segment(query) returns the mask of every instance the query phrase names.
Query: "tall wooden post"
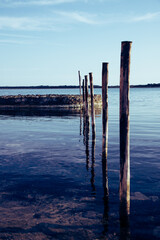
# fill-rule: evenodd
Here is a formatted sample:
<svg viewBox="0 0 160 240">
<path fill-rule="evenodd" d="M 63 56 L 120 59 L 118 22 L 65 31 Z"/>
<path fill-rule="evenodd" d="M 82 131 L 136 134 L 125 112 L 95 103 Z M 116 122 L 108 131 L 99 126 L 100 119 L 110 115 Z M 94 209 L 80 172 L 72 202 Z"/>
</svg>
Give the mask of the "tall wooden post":
<svg viewBox="0 0 160 240">
<path fill-rule="evenodd" d="M 83 81 L 83 85 L 82 83 L 83 89 L 83 107 L 84 109 L 85 97 L 85 87 L 84 78 Z"/>
<path fill-rule="evenodd" d="M 88 171 L 89 168 L 89 116 L 88 101 L 88 77 L 89 76 L 85 75 L 85 117 L 86 121 L 85 132 L 86 141 L 85 139 L 86 143 L 86 167 Z"/>
<path fill-rule="evenodd" d="M 86 116 L 89 116 L 88 101 L 88 77 L 89 76 L 85 75 L 85 104 Z"/>
<path fill-rule="evenodd" d="M 79 79 L 79 84 L 80 96 L 81 98 L 81 78 L 80 71 L 78 71 Z"/>
<path fill-rule="evenodd" d="M 90 84 L 90 88 L 91 102 L 91 111 L 92 125 L 92 139 L 95 139 L 95 114 L 94 101 L 94 97 L 93 82 L 93 74 L 91 73 L 89 73 Z"/>
<path fill-rule="evenodd" d="M 102 109 L 103 107 L 102 116 L 102 120 L 103 126 L 102 124 L 103 131 L 102 148 L 102 164 L 103 180 L 104 194 L 104 198 L 106 198 L 107 199 L 109 194 L 108 183 L 108 174 L 107 161 L 108 143 L 108 63 L 103 63 L 102 66 Z"/>
<path fill-rule="evenodd" d="M 104 150 L 107 150 L 108 142 L 108 63 L 103 63 L 102 66 L 102 104 L 103 112 L 102 110 L 103 132 L 103 144 Z"/>
<path fill-rule="evenodd" d="M 129 214 L 130 204 L 130 156 L 129 135 L 129 85 L 130 63 L 130 56 L 131 46 L 132 42 L 128 42 L 126 41 L 121 43 L 121 56 L 120 77 L 120 189 L 119 187 L 121 205 L 124 206 L 126 205 L 126 210 Z"/>
</svg>

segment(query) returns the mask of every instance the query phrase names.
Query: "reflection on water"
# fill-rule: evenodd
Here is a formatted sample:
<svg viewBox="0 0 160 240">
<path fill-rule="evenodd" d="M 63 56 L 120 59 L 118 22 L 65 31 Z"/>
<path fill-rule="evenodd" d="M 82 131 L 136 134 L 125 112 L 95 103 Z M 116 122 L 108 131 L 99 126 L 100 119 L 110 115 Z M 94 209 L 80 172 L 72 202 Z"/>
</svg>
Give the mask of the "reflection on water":
<svg viewBox="0 0 160 240">
<path fill-rule="evenodd" d="M 82 134 L 82 112 L 80 110 L 80 137 Z"/>
<path fill-rule="evenodd" d="M 160 234 L 159 220 L 160 216 L 160 187 L 159 174 L 160 164 L 159 139 L 160 133 L 159 116 L 159 103 L 154 100 L 156 107 L 145 104 L 145 98 L 142 91 L 135 92 L 136 101 L 131 101 L 131 196 L 130 215 L 128 215 L 128 207 L 119 202 L 119 145 L 118 112 L 116 99 L 118 95 L 115 90 L 111 96 L 109 108 L 109 125 L 108 156 L 102 155 L 102 119 L 99 112 L 96 117 L 96 142 L 92 137 L 92 131 L 85 130 L 92 124 L 87 124 L 84 115 L 51 116 L 0 116 L 1 131 L 0 146 L 0 239 L 41 239 L 112 239 L 116 240 L 121 239 L 160 239 Z M 144 93 L 150 98 L 150 93 Z M 152 109 L 150 115 L 148 109 Z M 156 96 L 155 91 L 152 98 Z"/>
<path fill-rule="evenodd" d="M 91 152 L 92 150 L 92 155 L 90 156 L 92 156 L 91 171 L 91 180 L 92 194 L 95 195 L 96 195 L 95 179 L 95 149 L 96 143 L 95 136 L 92 135 L 92 147 Z"/>
<path fill-rule="evenodd" d="M 89 120 L 89 116 L 86 115 L 85 118 L 85 138 L 86 152 L 86 166 L 87 172 L 89 169 L 89 133 L 90 129 L 89 122 L 90 124 Z"/>
<path fill-rule="evenodd" d="M 108 175 L 107 160 L 107 156 L 108 146 L 107 148 L 106 143 L 103 136 L 102 147 L 102 167 L 103 181 L 104 195 L 104 199 L 108 199 L 109 195 L 108 179 Z"/>
<path fill-rule="evenodd" d="M 104 212 L 103 217 L 104 229 L 104 233 L 107 233 L 108 231 L 108 225 L 109 217 L 108 213 L 109 209 L 109 196 L 108 181 L 108 177 L 107 160 L 107 154 L 106 149 L 102 149 L 102 173 L 103 183 L 104 195 L 103 199 L 104 203 Z"/>
<path fill-rule="evenodd" d="M 129 218 L 130 206 L 128 206 L 128 201 L 124 202 L 125 201 L 121 202 L 120 200 L 120 207 L 119 211 L 120 219 L 120 239 L 123 240 L 130 240 L 130 229 Z"/>
</svg>

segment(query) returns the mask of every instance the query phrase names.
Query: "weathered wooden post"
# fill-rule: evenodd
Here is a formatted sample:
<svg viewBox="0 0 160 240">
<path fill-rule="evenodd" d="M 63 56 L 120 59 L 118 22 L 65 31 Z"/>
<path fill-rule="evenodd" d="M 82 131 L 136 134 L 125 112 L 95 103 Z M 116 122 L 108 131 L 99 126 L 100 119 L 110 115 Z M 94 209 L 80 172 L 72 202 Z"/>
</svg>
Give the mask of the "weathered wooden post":
<svg viewBox="0 0 160 240">
<path fill-rule="evenodd" d="M 106 152 L 107 154 L 108 140 L 108 63 L 103 63 L 102 68 L 102 105 L 103 111 L 102 109 L 103 132 L 103 147 L 105 148 L 103 148 Z"/>
<path fill-rule="evenodd" d="M 91 73 L 89 73 L 90 85 L 90 89 L 91 103 L 91 111 L 92 125 L 92 139 L 95 139 L 95 114 L 94 101 L 94 97 L 93 82 L 93 74 Z"/>
<path fill-rule="evenodd" d="M 103 123 L 102 127 L 103 131 L 102 145 L 102 162 L 103 180 L 104 194 L 104 198 L 106 198 L 107 199 L 109 195 L 108 182 L 108 176 L 107 161 L 108 143 L 108 63 L 103 63 L 102 66 L 102 109 L 102 123 Z"/>
<path fill-rule="evenodd" d="M 86 123 L 85 130 L 85 134 L 86 140 L 85 138 L 86 148 L 86 167 L 88 171 L 89 167 L 89 116 L 88 101 L 88 77 L 89 76 L 85 75 L 85 117 Z"/>
<path fill-rule="evenodd" d="M 88 101 L 88 77 L 89 76 L 85 75 L 85 104 L 86 116 L 89 116 Z"/>
<path fill-rule="evenodd" d="M 82 83 L 83 89 L 83 107 L 84 109 L 85 97 L 85 87 L 84 78 L 83 81 L 83 85 Z"/>
<path fill-rule="evenodd" d="M 80 96 L 81 98 L 81 78 L 80 71 L 78 71 L 79 79 L 79 84 Z"/>
<path fill-rule="evenodd" d="M 121 43 L 121 56 L 120 77 L 120 186 L 119 190 L 120 194 L 120 201 L 121 209 L 123 209 L 121 212 L 122 215 L 126 215 L 125 214 L 124 208 L 126 208 L 126 214 L 128 213 L 129 215 L 130 207 L 130 156 L 129 135 L 129 85 L 130 63 L 130 56 L 131 46 L 132 42 L 131 42 L 126 41 Z"/>
</svg>

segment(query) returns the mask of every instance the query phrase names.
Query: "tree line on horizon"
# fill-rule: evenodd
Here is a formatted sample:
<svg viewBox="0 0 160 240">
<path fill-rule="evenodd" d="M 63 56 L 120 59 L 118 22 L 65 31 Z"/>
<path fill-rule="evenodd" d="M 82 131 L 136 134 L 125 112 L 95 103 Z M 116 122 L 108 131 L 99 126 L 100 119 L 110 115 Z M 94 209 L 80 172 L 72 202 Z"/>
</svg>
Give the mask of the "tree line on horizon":
<svg viewBox="0 0 160 240">
<path fill-rule="evenodd" d="M 1 86 L 0 89 L 57 89 L 59 88 L 66 89 L 64 88 L 73 89 L 79 88 L 79 86 L 73 85 L 65 85 L 53 86 L 45 85 L 41 85 L 39 86 Z M 153 83 L 149 84 L 145 84 L 143 85 L 144 84 L 136 85 L 130 85 L 131 88 L 145 87 L 152 88 L 156 87 L 160 87 L 160 83 Z M 119 85 L 114 85 L 116 86 L 109 86 L 109 88 L 119 88 Z M 102 86 L 100 85 L 94 85 L 94 88 L 102 88 Z"/>
</svg>

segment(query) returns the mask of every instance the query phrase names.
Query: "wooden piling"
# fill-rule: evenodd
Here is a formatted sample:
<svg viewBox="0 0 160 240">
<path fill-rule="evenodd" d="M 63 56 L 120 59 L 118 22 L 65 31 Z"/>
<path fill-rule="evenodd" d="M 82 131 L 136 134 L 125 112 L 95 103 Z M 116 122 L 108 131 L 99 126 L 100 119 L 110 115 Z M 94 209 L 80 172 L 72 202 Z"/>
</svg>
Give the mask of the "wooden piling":
<svg viewBox="0 0 160 240">
<path fill-rule="evenodd" d="M 103 147 L 106 152 L 107 152 L 108 140 L 108 63 L 103 63 L 102 66 L 102 109 L 103 107 L 102 112 L 102 119 L 103 127 L 102 125 L 103 131 Z"/>
<path fill-rule="evenodd" d="M 93 82 L 93 74 L 91 73 L 89 73 L 90 85 L 90 89 L 91 103 L 91 111 L 92 125 L 92 138 L 95 139 L 95 114 L 94 101 L 94 97 Z"/>
<path fill-rule="evenodd" d="M 127 41 L 121 43 L 121 56 L 120 77 L 120 189 L 119 187 L 120 195 L 120 200 L 123 207 L 124 209 L 124 205 L 126 205 L 127 211 L 129 214 L 130 204 L 130 156 L 129 135 L 129 85 L 130 63 L 130 56 L 131 46 L 132 42 L 127 42 Z"/>
<path fill-rule="evenodd" d="M 80 71 L 78 71 L 79 79 L 79 84 L 80 96 L 81 98 L 81 78 Z"/>
<path fill-rule="evenodd" d="M 82 83 L 83 89 L 83 107 L 84 109 L 85 97 L 85 87 L 84 78 L 83 81 L 83 85 Z"/>
<path fill-rule="evenodd" d="M 89 116 L 88 101 L 88 77 L 89 76 L 85 75 L 85 106 L 86 116 Z"/>
<path fill-rule="evenodd" d="M 102 164 L 103 182 L 104 194 L 104 198 L 107 201 L 109 195 L 108 180 L 108 174 L 107 161 L 108 143 L 108 63 L 103 63 L 102 66 L 102 109 L 102 124 L 103 122 L 102 129 L 103 133 L 102 140 Z"/>
<path fill-rule="evenodd" d="M 88 101 L 88 77 L 89 76 L 85 75 L 85 126 L 86 124 L 85 129 L 85 134 L 86 140 L 85 138 L 86 148 L 86 167 L 88 171 L 89 167 L 89 116 Z"/>
</svg>

